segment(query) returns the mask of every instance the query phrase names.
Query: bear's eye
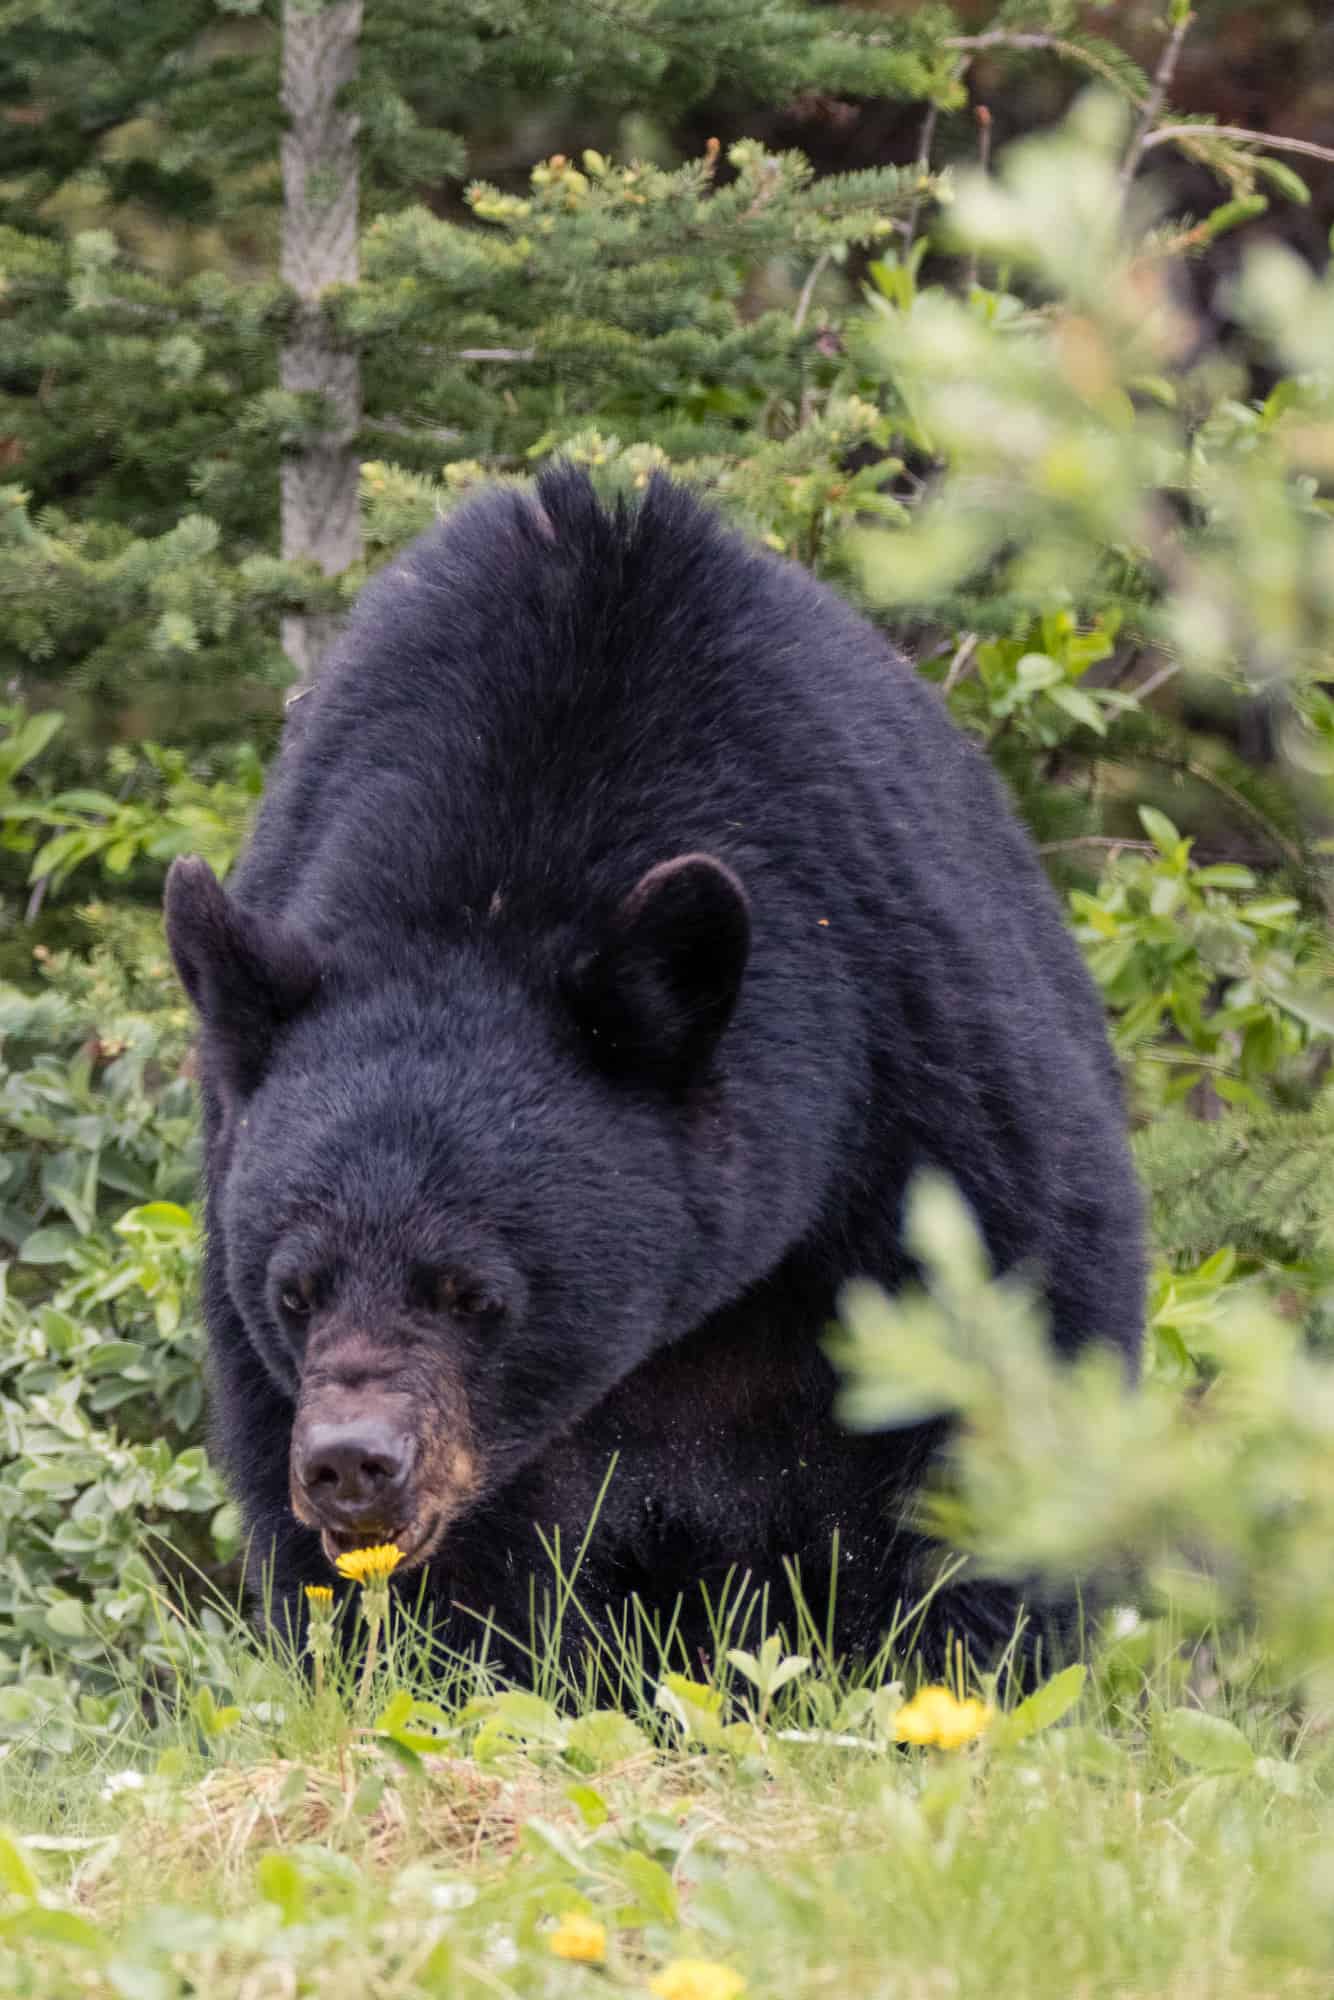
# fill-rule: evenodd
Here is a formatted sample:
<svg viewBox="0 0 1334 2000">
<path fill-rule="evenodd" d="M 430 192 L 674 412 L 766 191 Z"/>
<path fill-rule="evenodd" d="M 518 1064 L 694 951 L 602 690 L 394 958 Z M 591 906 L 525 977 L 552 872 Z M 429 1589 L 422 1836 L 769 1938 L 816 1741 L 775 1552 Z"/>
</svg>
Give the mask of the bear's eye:
<svg viewBox="0 0 1334 2000">
<path fill-rule="evenodd" d="M 455 1314 L 467 1318 L 483 1319 L 497 1317 L 504 1309 L 501 1301 L 481 1287 L 464 1287 L 456 1292 L 451 1308 Z"/>
<path fill-rule="evenodd" d="M 303 1321 L 309 1318 L 315 1307 L 316 1289 L 313 1279 L 304 1278 L 282 1286 L 279 1296 L 281 1310 L 292 1320 Z"/>
<path fill-rule="evenodd" d="M 496 1318 L 503 1310 L 502 1301 L 482 1284 L 456 1272 L 423 1267 L 414 1272 L 410 1286 L 411 1302 L 421 1310 L 468 1319 Z"/>
</svg>

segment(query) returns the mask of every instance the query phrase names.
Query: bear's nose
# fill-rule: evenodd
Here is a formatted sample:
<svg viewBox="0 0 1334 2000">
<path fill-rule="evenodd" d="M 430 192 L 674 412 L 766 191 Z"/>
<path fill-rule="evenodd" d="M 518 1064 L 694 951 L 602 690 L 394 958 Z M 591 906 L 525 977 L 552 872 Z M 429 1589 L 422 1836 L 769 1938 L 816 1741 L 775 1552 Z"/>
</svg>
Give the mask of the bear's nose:
<svg viewBox="0 0 1334 2000">
<path fill-rule="evenodd" d="M 300 1482 L 314 1509 L 331 1527 L 358 1529 L 374 1526 L 388 1532 L 397 1524 L 414 1454 L 411 1437 L 403 1431 L 372 1419 L 346 1423 L 311 1425 L 301 1442 L 296 1469 Z"/>
</svg>

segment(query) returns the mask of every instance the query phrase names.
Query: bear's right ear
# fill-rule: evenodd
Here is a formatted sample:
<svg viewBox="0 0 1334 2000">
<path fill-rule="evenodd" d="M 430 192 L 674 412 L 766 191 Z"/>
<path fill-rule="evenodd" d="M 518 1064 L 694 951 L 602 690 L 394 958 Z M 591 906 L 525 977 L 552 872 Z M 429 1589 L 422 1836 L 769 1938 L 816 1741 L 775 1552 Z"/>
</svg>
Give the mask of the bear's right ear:
<svg viewBox="0 0 1334 2000">
<path fill-rule="evenodd" d="M 705 1070 L 738 1000 L 750 948 L 750 907 L 740 881 L 724 863 L 709 854 L 691 853 L 661 863 L 648 870 L 620 904 L 599 946 L 577 962 L 568 992 L 575 1016 L 602 1066 L 615 1072 L 644 1076 L 673 1089 L 688 1085 Z"/>
<path fill-rule="evenodd" d="M 239 1097 L 250 1093 L 263 1075 L 277 1031 L 305 1005 L 320 979 L 319 967 L 310 944 L 282 923 L 244 911 L 231 899 L 202 858 L 176 859 L 168 874 L 165 896 L 166 937 L 181 980 L 207 1031 L 207 1048 L 219 1061 L 219 1080 L 225 1092 Z"/>
</svg>

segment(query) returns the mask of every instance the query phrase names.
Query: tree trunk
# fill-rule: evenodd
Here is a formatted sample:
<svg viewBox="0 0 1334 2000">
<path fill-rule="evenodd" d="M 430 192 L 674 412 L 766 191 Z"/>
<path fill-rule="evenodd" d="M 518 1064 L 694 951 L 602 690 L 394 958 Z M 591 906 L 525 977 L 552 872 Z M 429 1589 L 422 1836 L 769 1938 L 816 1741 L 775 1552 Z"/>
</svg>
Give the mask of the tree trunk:
<svg viewBox="0 0 1334 2000">
<path fill-rule="evenodd" d="M 286 558 L 315 560 L 326 575 L 334 576 L 360 557 L 362 547 L 355 440 L 362 413 L 358 354 L 339 344 L 323 308 L 322 295 L 329 286 L 355 284 L 358 277 L 358 119 L 337 101 L 357 73 L 364 0 L 284 0 L 282 104 L 289 124 L 282 144 L 283 210 L 281 274 L 300 302 L 281 357 L 280 378 L 284 390 L 318 393 L 329 408 L 328 428 L 315 440 L 285 458 L 281 476 L 282 555 Z M 336 616 L 303 614 L 283 619 L 283 646 L 298 675 L 294 695 L 309 689 L 341 622 Z"/>
</svg>

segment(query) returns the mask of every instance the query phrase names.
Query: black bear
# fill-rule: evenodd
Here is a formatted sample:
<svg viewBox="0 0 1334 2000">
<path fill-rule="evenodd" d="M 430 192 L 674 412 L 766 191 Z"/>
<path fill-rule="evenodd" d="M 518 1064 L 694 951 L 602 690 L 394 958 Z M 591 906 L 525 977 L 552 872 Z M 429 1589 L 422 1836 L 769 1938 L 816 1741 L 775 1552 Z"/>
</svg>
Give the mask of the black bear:
<svg viewBox="0 0 1334 2000">
<path fill-rule="evenodd" d="M 200 1017 L 208 1207 L 206 1289 L 217 1446 L 280 1591 L 328 1578 L 338 1552 L 391 1539 L 459 1637 L 475 1615 L 524 1640 L 544 1538 L 559 1530 L 567 1555 L 597 1512 L 577 1591 L 593 1618 L 636 1594 L 651 1609 L 686 1601 L 680 1633 L 688 1655 L 706 1641 L 701 1589 L 743 1572 L 780 1605 L 789 1561 L 814 1606 L 827 1602 L 837 1539 L 834 1643 L 848 1655 L 873 1650 L 894 1607 L 928 1580 L 910 1510 L 936 1431 L 852 1437 L 838 1427 L 823 1340 L 846 1278 L 903 1281 L 902 1194 L 924 1164 L 950 1174 L 973 1206 L 996 1264 L 1038 1273 L 1060 1347 L 1101 1339 L 1135 1359 L 1142 1313 L 1140 1208 L 1101 1011 L 1035 856 L 983 758 L 954 731 L 939 699 L 861 618 L 803 571 L 735 536 L 682 487 L 657 478 L 636 506 L 605 509 L 582 474 L 567 468 L 472 500 L 371 583 L 318 687 L 295 709 L 247 852 L 225 891 L 201 861 L 177 862 L 166 893 L 171 951 Z M 1008 1627 L 1011 1606 L 964 1584 L 937 1613 L 984 1645 Z"/>
</svg>

